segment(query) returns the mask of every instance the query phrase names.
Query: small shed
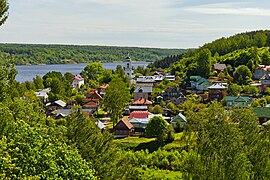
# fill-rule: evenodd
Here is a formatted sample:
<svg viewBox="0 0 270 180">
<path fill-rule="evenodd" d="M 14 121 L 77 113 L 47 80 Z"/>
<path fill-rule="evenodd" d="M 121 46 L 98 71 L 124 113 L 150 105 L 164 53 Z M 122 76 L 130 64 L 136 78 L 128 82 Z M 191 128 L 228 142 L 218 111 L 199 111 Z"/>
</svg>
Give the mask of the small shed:
<svg viewBox="0 0 270 180">
<path fill-rule="evenodd" d="M 182 114 L 180 113 L 174 117 L 171 122 L 172 125 L 175 129 L 176 127 L 176 123 L 179 122 L 183 128 L 185 127 L 187 122 L 186 117 Z"/>
</svg>

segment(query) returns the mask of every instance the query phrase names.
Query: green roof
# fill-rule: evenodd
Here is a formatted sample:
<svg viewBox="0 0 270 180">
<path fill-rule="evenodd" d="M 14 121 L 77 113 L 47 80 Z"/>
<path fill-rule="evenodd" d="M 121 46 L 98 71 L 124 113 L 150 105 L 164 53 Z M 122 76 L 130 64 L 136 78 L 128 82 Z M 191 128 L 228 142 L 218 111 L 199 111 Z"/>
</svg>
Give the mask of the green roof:
<svg viewBox="0 0 270 180">
<path fill-rule="evenodd" d="M 190 76 L 190 80 L 195 79 L 196 79 L 196 80 L 201 78 L 201 76 Z"/>
<path fill-rule="evenodd" d="M 226 96 L 226 102 L 229 102 L 227 101 L 232 102 L 246 102 L 250 103 L 252 101 L 249 97 L 243 96 Z"/>
<path fill-rule="evenodd" d="M 258 118 L 270 118 L 270 108 L 266 107 L 253 107 L 253 109 L 255 113 Z"/>
</svg>

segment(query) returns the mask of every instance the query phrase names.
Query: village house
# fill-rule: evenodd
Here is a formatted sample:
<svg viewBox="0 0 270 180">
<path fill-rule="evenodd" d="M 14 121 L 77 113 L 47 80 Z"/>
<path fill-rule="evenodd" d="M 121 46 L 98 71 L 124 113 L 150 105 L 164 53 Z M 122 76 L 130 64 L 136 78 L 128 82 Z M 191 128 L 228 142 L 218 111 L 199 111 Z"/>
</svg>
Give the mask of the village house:
<svg viewBox="0 0 270 180">
<path fill-rule="evenodd" d="M 128 114 L 132 113 L 134 111 L 147 111 L 148 110 L 148 106 L 146 105 L 141 106 L 143 105 L 130 105 L 128 108 L 128 112 L 129 110 Z"/>
<path fill-rule="evenodd" d="M 99 95 L 103 98 L 105 94 L 105 90 L 109 87 L 109 84 L 104 84 L 100 86 L 97 88 L 97 90 Z"/>
<path fill-rule="evenodd" d="M 270 74 L 266 74 L 260 79 L 261 87 L 261 91 L 264 92 L 267 87 L 270 87 Z"/>
<path fill-rule="evenodd" d="M 152 88 L 152 86 L 136 86 L 136 88 L 134 92 L 134 99 L 135 101 L 141 98 L 148 99 L 146 100 L 151 100 Z"/>
<path fill-rule="evenodd" d="M 259 67 L 255 68 L 253 76 L 254 79 L 257 80 L 261 79 L 263 76 L 270 73 L 270 66 L 263 65 L 259 65 Z"/>
<path fill-rule="evenodd" d="M 152 105 L 152 102 L 145 98 L 142 98 L 142 97 L 132 102 L 131 104 L 137 106 L 135 105 L 140 106 L 145 106 L 150 107 L 148 106 Z"/>
<path fill-rule="evenodd" d="M 48 93 L 52 90 L 50 88 L 46 88 L 46 89 L 39 90 L 38 92 L 35 92 L 35 94 L 41 101 L 45 103 L 48 102 L 48 97 L 49 99 Z"/>
<path fill-rule="evenodd" d="M 216 83 L 212 85 L 213 86 L 208 87 L 208 99 L 212 101 L 212 100 L 216 100 L 220 101 L 221 100 L 226 96 L 227 92 L 227 87 L 225 86 L 221 83 Z"/>
<path fill-rule="evenodd" d="M 200 76 L 190 76 L 190 86 L 189 88 L 202 91 L 206 91 L 208 90 L 207 88 L 213 84 L 209 81 L 210 80 L 204 78 Z"/>
<path fill-rule="evenodd" d="M 132 118 L 128 120 L 130 121 L 129 122 L 133 125 L 134 129 L 134 132 L 137 133 L 143 134 L 145 131 L 146 125 L 148 124 L 149 120 L 149 118 Z"/>
<path fill-rule="evenodd" d="M 169 100 L 174 97 L 175 98 L 179 97 L 181 93 L 179 88 L 173 87 L 169 87 L 165 89 L 166 90 L 162 92 L 162 96 L 164 101 Z"/>
<path fill-rule="evenodd" d="M 129 118 L 144 118 L 142 119 L 148 118 L 149 114 L 148 111 L 134 111 L 130 113 Z"/>
<path fill-rule="evenodd" d="M 94 100 L 90 100 L 90 101 L 85 104 L 84 104 L 82 108 L 85 109 L 90 109 L 94 111 L 95 112 L 99 111 L 98 110 L 99 104 L 99 102 Z"/>
<path fill-rule="evenodd" d="M 177 122 L 179 122 L 180 123 L 182 128 L 184 128 L 186 126 L 187 122 L 186 117 L 182 114 L 180 113 L 174 117 L 171 122 L 172 126 L 175 128 L 177 128 Z"/>
<path fill-rule="evenodd" d="M 115 126 L 113 129 L 113 132 L 116 138 L 120 138 L 129 136 L 134 134 L 134 128 L 132 124 L 131 124 L 127 118 L 122 118 Z"/>
<path fill-rule="evenodd" d="M 72 86 L 72 87 L 77 89 L 81 88 L 84 84 L 84 78 L 83 78 L 79 75 L 75 75 L 73 79 Z"/>
<path fill-rule="evenodd" d="M 215 63 L 214 65 L 213 63 L 213 68 L 216 72 L 217 70 L 217 73 L 224 72 L 224 70 L 226 67 L 226 65 L 224 64 Z"/>
<path fill-rule="evenodd" d="M 57 101 L 52 102 L 54 103 L 47 103 L 46 106 L 46 115 L 49 116 L 55 116 L 57 110 L 60 109 L 64 109 L 66 106 L 67 105 L 66 102 L 65 102 L 61 100 L 57 100 Z"/>
<path fill-rule="evenodd" d="M 252 101 L 253 100 L 248 97 L 244 96 L 226 96 L 225 102 L 226 100 L 226 106 L 231 107 L 246 107 L 250 106 L 250 105 Z"/>
<path fill-rule="evenodd" d="M 256 117 L 257 117 L 259 122 L 261 125 L 266 122 L 270 120 L 270 108 L 268 107 L 253 107 L 254 113 L 255 111 Z"/>
<path fill-rule="evenodd" d="M 175 75 L 167 74 L 164 76 L 164 79 L 166 79 L 170 81 L 175 81 L 176 80 Z"/>
<path fill-rule="evenodd" d="M 154 76 L 139 76 L 136 80 L 136 86 L 153 86 L 156 81 L 155 80 Z"/>
</svg>

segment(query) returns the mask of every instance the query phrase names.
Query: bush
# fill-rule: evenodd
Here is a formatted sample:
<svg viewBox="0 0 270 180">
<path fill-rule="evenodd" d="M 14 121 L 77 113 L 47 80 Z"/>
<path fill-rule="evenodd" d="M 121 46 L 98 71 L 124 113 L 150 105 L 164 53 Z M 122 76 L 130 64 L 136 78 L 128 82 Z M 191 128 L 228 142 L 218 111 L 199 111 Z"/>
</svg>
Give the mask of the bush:
<svg viewBox="0 0 270 180">
<path fill-rule="evenodd" d="M 174 127 L 173 129 L 172 125 L 170 125 L 166 128 L 168 129 L 167 133 L 166 142 L 169 143 L 173 142 L 175 138 L 174 131 Z"/>
</svg>

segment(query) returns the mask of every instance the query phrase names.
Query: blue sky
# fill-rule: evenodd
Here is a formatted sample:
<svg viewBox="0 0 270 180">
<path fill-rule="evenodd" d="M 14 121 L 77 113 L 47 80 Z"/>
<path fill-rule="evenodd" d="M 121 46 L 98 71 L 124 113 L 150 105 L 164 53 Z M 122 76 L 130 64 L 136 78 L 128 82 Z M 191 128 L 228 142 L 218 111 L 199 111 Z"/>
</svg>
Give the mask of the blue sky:
<svg viewBox="0 0 270 180">
<path fill-rule="evenodd" d="M 0 42 L 5 43 L 77 44 L 102 45 L 131 46 L 173 48 L 195 48 L 218 38 L 225 37 L 242 32 L 264 29 L 270 29 L 269 18 L 270 20 L 270 1 L 264 0 L 251 0 L 247 1 L 239 0 L 221 0 L 217 1 L 211 0 L 66 0 L 62 1 L 58 0 L 9 0 L 10 8 L 8 21 L 0 28 Z"/>
</svg>

